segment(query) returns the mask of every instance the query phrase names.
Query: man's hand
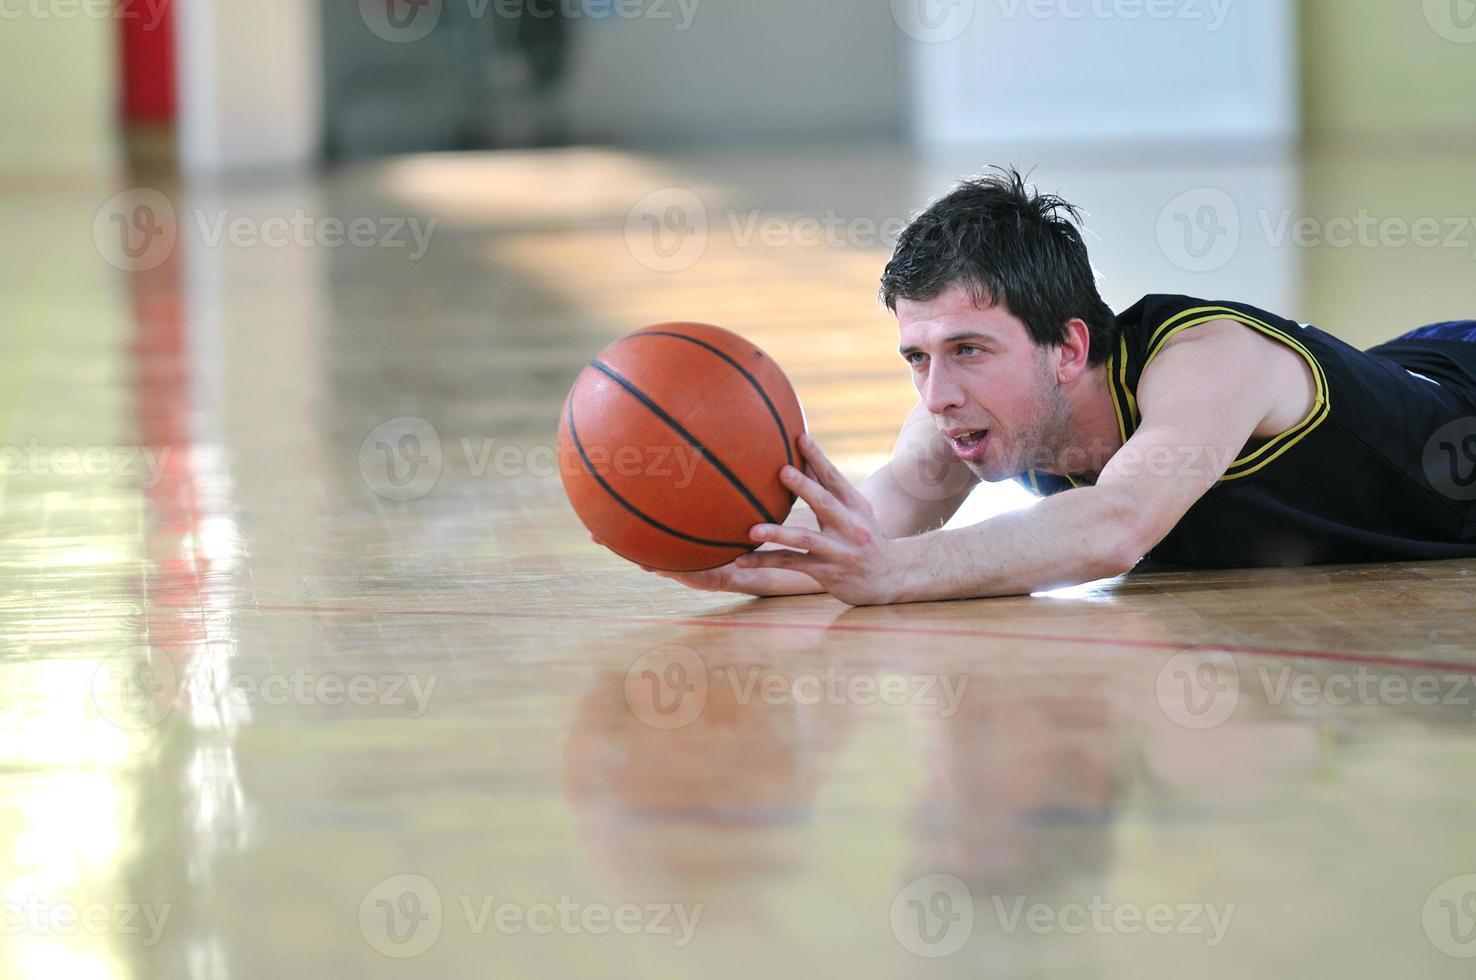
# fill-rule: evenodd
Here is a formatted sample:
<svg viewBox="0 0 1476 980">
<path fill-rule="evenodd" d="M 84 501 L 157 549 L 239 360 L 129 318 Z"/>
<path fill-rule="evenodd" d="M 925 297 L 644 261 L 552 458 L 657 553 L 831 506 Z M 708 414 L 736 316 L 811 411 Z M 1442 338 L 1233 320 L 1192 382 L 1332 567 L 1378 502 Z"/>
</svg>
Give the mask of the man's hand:
<svg viewBox="0 0 1476 980">
<path fill-rule="evenodd" d="M 742 568 L 732 562 L 716 568 L 689 572 L 661 570 L 641 565 L 642 570 L 699 591 L 729 592 L 760 597 L 770 597 L 819 593 L 825 590 L 813 578 L 801 572 L 780 569 Z M 602 540 L 591 533 L 591 540 L 596 544 L 603 546 Z"/>
<path fill-rule="evenodd" d="M 910 550 L 905 539 L 893 540 L 883 534 L 869 500 L 840 473 L 807 432 L 799 437 L 800 448 L 808 464 L 808 475 L 789 465 L 782 469 L 779 478 L 812 508 L 819 521 L 818 529 L 768 524 L 756 525 L 750 532 L 754 540 L 783 545 L 798 550 L 761 551 L 742 556 L 734 562 L 738 570 L 802 573 L 817 582 L 821 588 L 850 605 L 886 604 L 902 599 Z"/>
</svg>

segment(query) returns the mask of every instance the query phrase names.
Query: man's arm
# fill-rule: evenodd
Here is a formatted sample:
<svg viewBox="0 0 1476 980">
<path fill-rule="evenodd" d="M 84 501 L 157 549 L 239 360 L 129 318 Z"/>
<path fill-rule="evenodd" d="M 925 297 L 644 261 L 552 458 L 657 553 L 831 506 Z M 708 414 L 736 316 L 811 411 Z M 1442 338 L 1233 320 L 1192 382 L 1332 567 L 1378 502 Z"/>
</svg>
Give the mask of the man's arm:
<svg viewBox="0 0 1476 980">
<path fill-rule="evenodd" d="M 930 414 L 920 401 L 906 419 L 894 447 L 891 460 L 863 482 L 860 490 L 884 535 L 894 538 L 907 537 L 940 527 L 955 514 L 978 481 L 937 430 Z M 726 591 L 762 596 L 822 593 L 826 588 L 804 571 L 781 568 L 744 568 L 732 564 L 699 572 L 670 572 L 644 569 L 697 590 Z M 801 499 L 785 522 L 784 527 L 810 531 L 820 530 L 814 511 Z M 761 550 L 787 550 L 787 545 L 765 544 Z"/>
<path fill-rule="evenodd" d="M 1284 414 L 1286 385 L 1301 383 L 1303 367 L 1291 351 L 1234 322 L 1207 324 L 1174 337 L 1144 373 L 1137 395 L 1143 423 L 1104 469 L 1095 485 L 1053 495 L 1029 510 L 1009 513 L 970 527 L 888 541 L 855 505 L 854 491 L 813 446 L 811 463 L 823 484 L 788 476 L 836 534 L 793 534 L 765 525 L 761 536 L 810 552 L 774 552 L 745 556 L 737 564 L 803 570 L 845 601 L 862 604 L 1021 594 L 1125 573 L 1176 525 L 1182 516 L 1223 474 L 1243 446 L 1270 417 Z"/>
<path fill-rule="evenodd" d="M 1269 363 L 1292 352 L 1240 325 L 1229 321 L 1204 325 L 1173 337 L 1144 373 L 1136 393 L 1143 423 L 1104 468 L 1095 485 L 1053 495 L 1029 510 L 1004 515 L 973 527 L 928 536 L 924 546 L 935 553 L 911 579 L 908 594 L 921 597 L 1018 594 L 1115 576 L 1130 570 L 1220 478 L 1261 423 L 1275 409 L 1277 373 Z"/>
</svg>

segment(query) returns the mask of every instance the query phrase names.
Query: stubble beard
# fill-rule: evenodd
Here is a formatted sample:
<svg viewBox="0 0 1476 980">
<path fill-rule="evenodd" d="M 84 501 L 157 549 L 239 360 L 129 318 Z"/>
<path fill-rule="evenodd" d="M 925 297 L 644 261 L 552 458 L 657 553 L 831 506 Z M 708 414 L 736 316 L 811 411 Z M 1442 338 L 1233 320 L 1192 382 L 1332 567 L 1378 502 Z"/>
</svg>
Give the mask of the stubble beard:
<svg viewBox="0 0 1476 980">
<path fill-rule="evenodd" d="M 1009 456 L 993 465 L 986 459 L 983 466 L 970 464 L 970 468 L 983 480 L 995 482 L 1019 477 L 1030 471 L 1054 467 L 1068 441 L 1071 425 L 1071 407 L 1063 390 L 1053 377 L 1043 357 L 1037 354 L 1036 368 L 1037 396 L 1035 408 L 1029 413 L 1029 424 L 1009 449 Z"/>
</svg>

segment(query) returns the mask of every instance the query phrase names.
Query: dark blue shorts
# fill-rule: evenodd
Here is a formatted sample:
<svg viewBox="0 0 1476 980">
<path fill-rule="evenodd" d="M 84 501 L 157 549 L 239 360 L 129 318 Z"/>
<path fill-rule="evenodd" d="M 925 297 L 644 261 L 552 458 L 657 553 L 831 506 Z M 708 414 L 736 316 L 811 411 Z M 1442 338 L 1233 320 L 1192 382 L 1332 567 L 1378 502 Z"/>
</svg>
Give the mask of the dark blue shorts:
<svg viewBox="0 0 1476 980">
<path fill-rule="evenodd" d="M 1458 320 L 1432 324 L 1418 328 L 1395 339 L 1400 341 L 1407 340 L 1425 339 L 1476 342 L 1476 321 L 1468 320 Z"/>
<path fill-rule="evenodd" d="M 1456 320 L 1423 326 L 1385 343 L 1372 348 L 1367 352 L 1393 360 L 1405 369 L 1459 391 L 1476 407 L 1476 320 Z"/>
</svg>

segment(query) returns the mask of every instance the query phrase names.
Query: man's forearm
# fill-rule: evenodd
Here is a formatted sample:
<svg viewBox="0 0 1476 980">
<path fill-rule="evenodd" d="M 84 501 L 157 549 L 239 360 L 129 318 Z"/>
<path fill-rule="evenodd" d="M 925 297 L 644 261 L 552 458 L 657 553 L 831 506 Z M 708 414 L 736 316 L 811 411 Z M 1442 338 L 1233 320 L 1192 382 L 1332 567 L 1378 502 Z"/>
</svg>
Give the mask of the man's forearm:
<svg viewBox="0 0 1476 980">
<path fill-rule="evenodd" d="M 1046 499 L 1026 510 L 1011 512 L 965 528 L 935 531 L 898 541 L 904 566 L 896 601 L 906 602 L 1023 594 L 1115 576 L 1129 570 L 1141 556 L 1137 517 L 1130 501 L 1120 491 L 1093 487 L 1068 491 Z"/>
</svg>

